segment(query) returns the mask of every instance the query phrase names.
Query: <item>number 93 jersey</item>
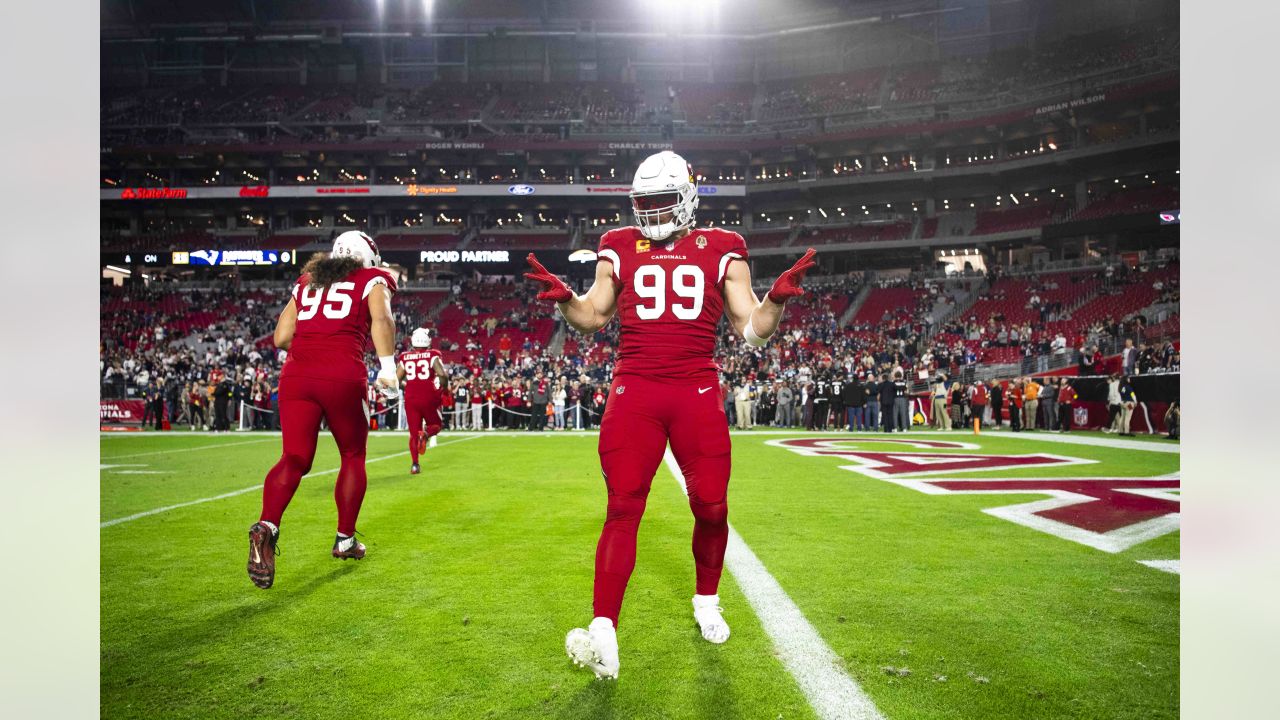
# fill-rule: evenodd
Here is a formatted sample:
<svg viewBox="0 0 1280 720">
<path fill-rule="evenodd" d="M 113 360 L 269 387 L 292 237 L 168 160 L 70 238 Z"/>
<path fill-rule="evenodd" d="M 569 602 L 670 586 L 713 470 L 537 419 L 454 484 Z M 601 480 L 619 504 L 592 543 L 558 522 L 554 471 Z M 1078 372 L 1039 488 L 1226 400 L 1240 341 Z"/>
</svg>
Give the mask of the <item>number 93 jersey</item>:
<svg viewBox="0 0 1280 720">
<path fill-rule="evenodd" d="M 368 341 L 371 321 L 367 298 L 375 285 L 382 284 L 393 294 L 396 289 L 395 279 L 389 271 L 381 268 L 360 268 L 327 287 L 310 287 L 308 275 L 301 276 L 291 289 L 291 296 L 298 310 L 295 333 L 280 377 L 291 376 L 366 382 L 365 348 Z"/>
<path fill-rule="evenodd" d="M 713 359 L 718 325 L 724 310 L 723 285 L 730 261 L 748 258 L 745 240 L 736 233 L 721 229 L 695 229 L 675 242 L 647 240 L 636 227 L 624 227 L 604 233 L 599 244 L 598 259 L 611 263 L 614 282 L 619 289 L 617 311 L 621 324 L 621 340 L 615 374 L 638 374 L 679 382 L 714 381 L 719 368 Z"/>
<path fill-rule="evenodd" d="M 434 371 L 434 363 L 437 358 L 441 358 L 441 353 L 434 349 L 414 349 L 402 353 L 399 359 L 405 370 L 405 391 L 406 397 L 420 397 L 434 399 L 438 398 L 442 384 L 441 380 Z"/>
</svg>

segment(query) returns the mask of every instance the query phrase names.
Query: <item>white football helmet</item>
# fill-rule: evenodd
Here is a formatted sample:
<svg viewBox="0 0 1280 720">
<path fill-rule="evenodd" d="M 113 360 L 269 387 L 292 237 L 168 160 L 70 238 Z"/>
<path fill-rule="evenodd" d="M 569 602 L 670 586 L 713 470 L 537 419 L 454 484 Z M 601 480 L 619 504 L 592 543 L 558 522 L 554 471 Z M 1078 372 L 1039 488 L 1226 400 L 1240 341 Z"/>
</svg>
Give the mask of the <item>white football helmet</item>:
<svg viewBox="0 0 1280 720">
<path fill-rule="evenodd" d="M 360 231 L 348 231 L 339 235 L 335 240 L 330 257 L 352 257 L 360 260 L 365 268 L 375 267 L 381 264 L 381 258 L 377 247 L 373 240 L 365 233 Z"/>
<path fill-rule="evenodd" d="M 699 202 L 697 183 L 691 165 L 682 157 L 671 151 L 663 151 L 647 157 L 637 169 L 630 194 L 635 220 L 643 235 L 650 240 L 664 240 L 674 233 L 693 226 L 695 219 L 694 214 Z M 670 217 L 664 222 L 658 222 L 661 216 L 669 213 Z"/>
<path fill-rule="evenodd" d="M 411 335 L 411 345 L 416 348 L 425 348 L 429 347 L 431 340 L 430 331 L 426 328 L 416 328 Z"/>
</svg>

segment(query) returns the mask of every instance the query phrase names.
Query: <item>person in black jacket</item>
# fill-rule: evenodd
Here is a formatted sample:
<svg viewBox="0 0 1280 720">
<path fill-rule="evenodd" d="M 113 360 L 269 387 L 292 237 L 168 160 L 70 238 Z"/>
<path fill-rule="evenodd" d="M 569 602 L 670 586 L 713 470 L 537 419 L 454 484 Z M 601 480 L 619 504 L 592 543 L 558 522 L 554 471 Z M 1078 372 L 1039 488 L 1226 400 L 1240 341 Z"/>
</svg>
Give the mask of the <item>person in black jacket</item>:
<svg viewBox="0 0 1280 720">
<path fill-rule="evenodd" d="M 825 430 L 830 406 L 830 384 L 825 374 L 818 379 L 814 391 L 813 429 L 821 430 Z"/>
<path fill-rule="evenodd" d="M 866 404 L 864 410 L 864 419 L 866 430 L 874 430 L 879 426 L 881 418 L 879 396 L 879 384 L 877 383 L 873 374 L 869 374 L 866 380 L 864 387 L 866 394 Z"/>
<path fill-rule="evenodd" d="M 1002 384 L 998 382 L 991 382 L 990 404 L 992 410 L 994 426 L 999 429 L 1002 425 L 1002 413 L 1004 398 L 1004 390 Z"/>
<path fill-rule="evenodd" d="M 910 408 L 909 388 L 900 371 L 894 374 L 894 419 L 895 429 L 899 432 L 906 432 L 910 430 L 912 423 Z"/>
<path fill-rule="evenodd" d="M 213 431 L 218 432 L 229 430 L 229 404 L 234 394 L 234 387 L 231 381 L 225 378 L 215 387 L 214 408 L 214 416 Z"/>
<path fill-rule="evenodd" d="M 878 388 L 881 410 L 883 432 L 889 433 L 893 432 L 895 419 L 895 403 L 897 391 L 887 372 L 881 378 Z"/>
<path fill-rule="evenodd" d="M 856 430 L 860 431 L 864 429 L 864 407 L 866 400 L 866 388 L 855 378 L 849 378 L 842 386 L 841 392 L 842 402 L 846 410 L 845 426 L 849 432 Z"/>
<path fill-rule="evenodd" d="M 839 429 L 844 426 L 845 414 L 842 393 L 844 382 L 841 376 L 838 375 L 834 377 L 829 386 L 829 403 L 831 415 L 831 421 L 833 429 Z"/>
</svg>

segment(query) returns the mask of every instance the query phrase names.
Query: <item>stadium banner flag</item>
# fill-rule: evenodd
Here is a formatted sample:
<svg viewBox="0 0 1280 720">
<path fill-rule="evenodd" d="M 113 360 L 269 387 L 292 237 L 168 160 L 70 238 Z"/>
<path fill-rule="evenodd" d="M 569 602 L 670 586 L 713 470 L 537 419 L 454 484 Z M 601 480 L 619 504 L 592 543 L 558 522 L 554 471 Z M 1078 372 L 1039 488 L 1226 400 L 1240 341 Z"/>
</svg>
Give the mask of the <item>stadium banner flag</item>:
<svg viewBox="0 0 1280 720">
<path fill-rule="evenodd" d="M 138 399 L 132 400 L 100 400 L 100 424 L 141 424 L 145 411 L 145 401 Z"/>
</svg>

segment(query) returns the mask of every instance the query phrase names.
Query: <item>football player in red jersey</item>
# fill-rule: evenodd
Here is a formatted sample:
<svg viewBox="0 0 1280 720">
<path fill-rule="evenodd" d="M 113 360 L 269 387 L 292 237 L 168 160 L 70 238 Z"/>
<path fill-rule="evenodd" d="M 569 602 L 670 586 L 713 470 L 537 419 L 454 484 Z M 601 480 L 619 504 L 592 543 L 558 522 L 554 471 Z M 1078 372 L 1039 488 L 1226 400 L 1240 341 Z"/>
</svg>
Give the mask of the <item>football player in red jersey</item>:
<svg viewBox="0 0 1280 720">
<path fill-rule="evenodd" d="M 279 381 L 279 405 L 283 450 L 281 457 L 266 475 L 260 520 L 251 526 L 248 573 L 255 586 L 267 590 L 274 582 L 276 549 L 282 515 L 303 477 L 312 468 L 322 418 L 326 420 L 340 452 L 341 464 L 334 490 L 338 513 L 337 536 L 331 554 L 338 559 L 363 559 L 366 548 L 354 538 L 357 518 L 366 488 L 365 456 L 369 414 L 366 402 L 367 373 L 364 357 L 365 344 L 371 337 L 381 365 L 375 384 L 385 395 L 397 393 L 398 384 L 394 359 L 395 326 L 390 303 L 397 286 L 393 274 L 383 269 L 376 245 L 366 234 L 354 230 L 337 236 L 331 254 L 311 259 L 291 291 L 291 297 L 279 317 L 274 334 L 275 346 L 289 350 Z"/>
<path fill-rule="evenodd" d="M 762 347 L 777 329 L 787 299 L 804 294 L 798 283 L 814 264 L 812 248 L 778 280 L 762 302 L 752 290 L 745 243 L 739 234 L 721 229 L 695 229 L 698 188 L 691 166 L 676 153 L 665 151 L 648 157 L 637 170 L 630 195 L 637 226 L 614 229 L 601 237 L 594 285 L 584 296 L 576 296 L 565 282 L 546 271 L 532 254 L 527 258 L 534 271 L 525 276 L 544 285 L 538 299 L 554 301 L 569 324 L 588 336 L 603 327 L 616 314 L 621 317 L 621 342 L 601 425 L 598 449 L 608 494 L 606 518 L 595 555 L 594 618 L 587 629 L 575 628 L 566 636 L 566 649 L 575 663 L 589 667 L 600 677 L 617 677 L 619 665 L 616 628 L 625 589 L 635 564 L 637 532 L 651 483 L 668 443 L 684 477 L 694 523 L 692 543 L 696 581 L 692 612 L 705 640 L 722 644 L 730 636 L 717 595 L 728 533 L 726 493 L 730 472 L 730 442 L 726 416 L 718 390 L 718 367 L 713 359 L 717 325 L 723 313 L 750 344 Z"/>
<path fill-rule="evenodd" d="M 434 446 L 436 437 L 442 426 L 441 404 L 443 396 L 449 392 L 446 381 L 446 371 L 439 351 L 430 349 L 430 332 L 425 328 L 417 328 L 411 336 L 411 346 L 415 349 L 401 354 L 398 370 L 399 379 L 404 380 L 404 403 L 409 433 L 409 445 L 412 463 L 410 472 L 417 475 L 420 471 L 419 456 L 424 453 L 429 441 Z"/>
</svg>

